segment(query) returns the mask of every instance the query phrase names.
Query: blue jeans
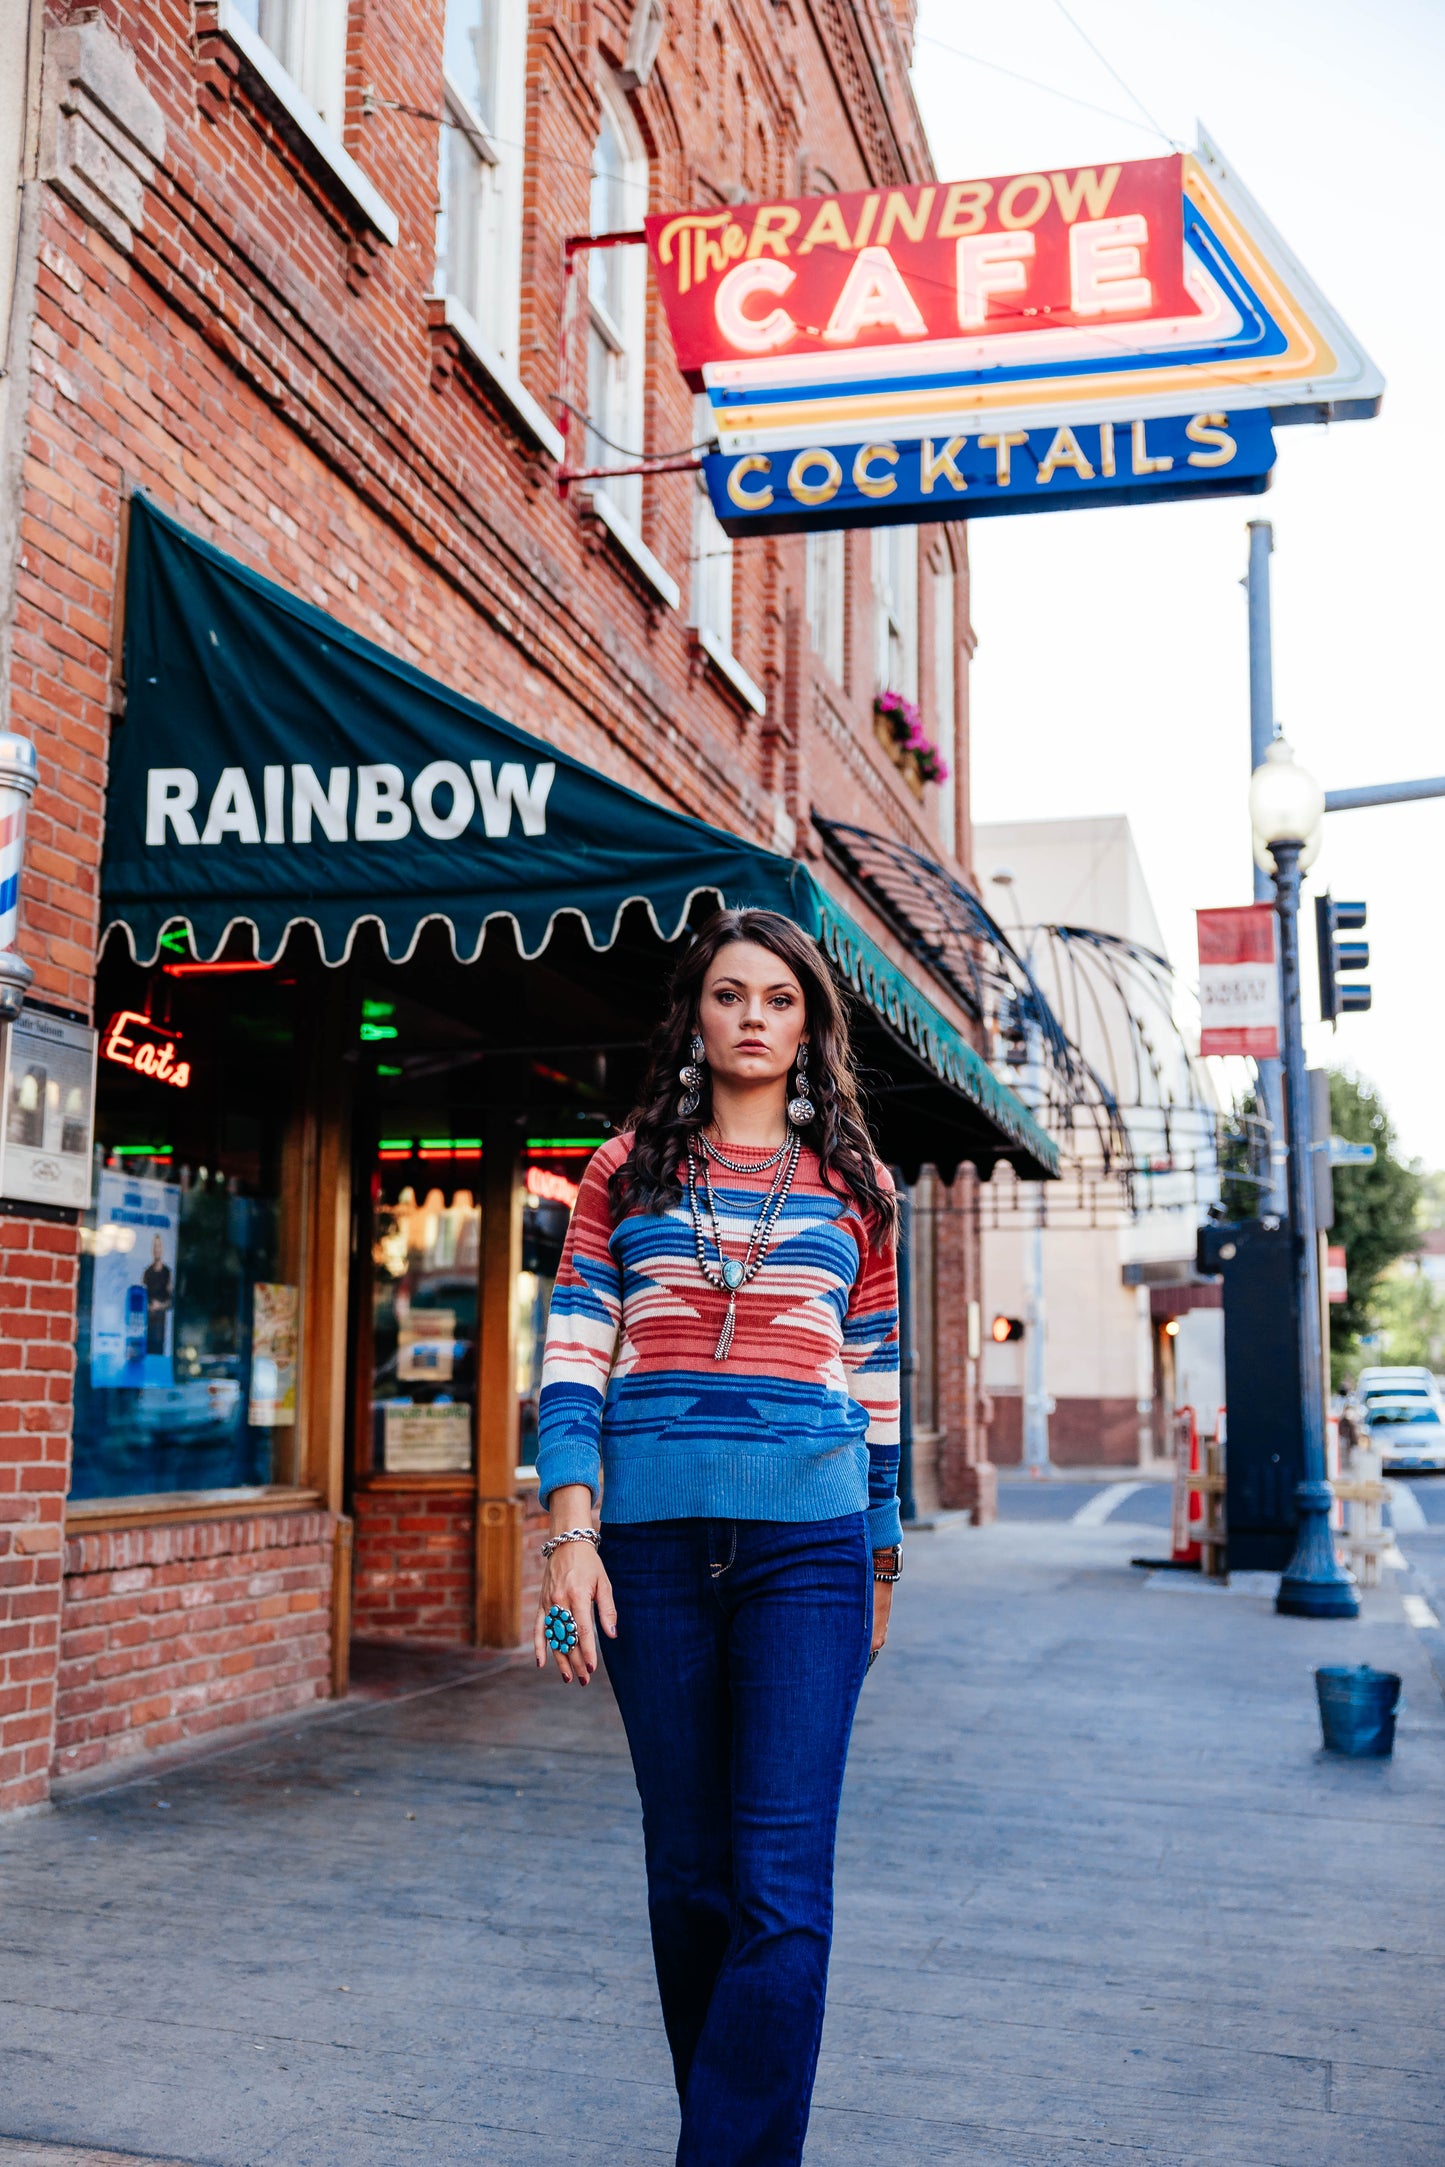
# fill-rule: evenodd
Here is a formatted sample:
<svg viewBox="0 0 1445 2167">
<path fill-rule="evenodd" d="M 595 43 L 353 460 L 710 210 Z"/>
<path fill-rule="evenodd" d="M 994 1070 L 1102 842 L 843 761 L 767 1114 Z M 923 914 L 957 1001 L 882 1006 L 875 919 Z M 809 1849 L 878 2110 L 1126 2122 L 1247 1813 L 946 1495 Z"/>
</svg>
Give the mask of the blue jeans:
<svg viewBox="0 0 1445 2167">
<path fill-rule="evenodd" d="M 628 1738 L 642 1805 L 654 1959 L 682 2112 L 677 2167 L 794 2167 L 801 2160 L 822 2027 L 832 1926 L 835 1834 L 848 1741 L 871 1638 L 873 1581 L 865 1515 L 812 1523 L 688 1520 L 603 1526 L 602 1552 L 618 1606 L 618 1634 L 602 1650 Z"/>
</svg>

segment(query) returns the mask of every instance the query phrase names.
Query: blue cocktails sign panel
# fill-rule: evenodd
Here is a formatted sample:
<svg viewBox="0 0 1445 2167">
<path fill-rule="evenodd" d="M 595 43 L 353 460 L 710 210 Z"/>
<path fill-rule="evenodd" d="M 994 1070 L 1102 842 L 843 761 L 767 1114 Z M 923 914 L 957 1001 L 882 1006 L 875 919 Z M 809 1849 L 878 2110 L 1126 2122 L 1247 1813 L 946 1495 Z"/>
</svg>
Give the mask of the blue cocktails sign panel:
<svg viewBox="0 0 1445 2167">
<path fill-rule="evenodd" d="M 1248 411 L 1235 415 L 1212 411 L 1184 418 L 1087 423 L 894 442 L 816 446 L 795 453 L 708 454 L 702 465 L 714 508 L 735 533 L 785 532 L 827 525 L 904 524 L 1056 509 L 1068 504 L 1137 502 L 1214 494 L 1256 493 L 1266 488 L 1276 452 L 1267 414 Z"/>
</svg>

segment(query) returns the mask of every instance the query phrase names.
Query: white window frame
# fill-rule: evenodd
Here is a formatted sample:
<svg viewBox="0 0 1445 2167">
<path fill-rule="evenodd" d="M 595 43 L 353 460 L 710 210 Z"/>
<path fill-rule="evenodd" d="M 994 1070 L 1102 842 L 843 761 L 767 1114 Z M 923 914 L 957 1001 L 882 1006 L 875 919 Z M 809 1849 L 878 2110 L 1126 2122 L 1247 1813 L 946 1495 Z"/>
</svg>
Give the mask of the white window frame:
<svg viewBox="0 0 1445 2167">
<path fill-rule="evenodd" d="M 436 290 L 476 327 L 482 346 L 516 377 L 519 349 L 525 118 L 526 7 L 505 3 L 497 13 L 496 110 L 490 123 L 472 106 L 465 89 L 443 67 L 443 104 L 446 123 L 441 130 Z M 443 249 L 458 149 L 464 148 L 475 168 L 474 258 L 465 275 L 454 276 Z"/>
<path fill-rule="evenodd" d="M 731 650 L 733 633 L 733 539 L 725 533 L 715 512 L 702 469 L 694 475 L 689 591 L 690 621 L 696 629 L 711 633 L 726 648 Z M 693 398 L 693 441 L 702 444 L 714 436 L 713 409 L 705 392 Z"/>
<path fill-rule="evenodd" d="M 609 381 L 602 412 L 588 415 L 596 430 L 587 432 L 584 465 L 593 466 L 625 463 L 628 452 L 645 450 L 646 333 L 646 250 L 642 247 L 587 252 L 587 378 L 589 410 L 593 406 L 594 356 L 601 348 Z M 640 229 L 648 206 L 649 177 L 646 150 L 622 92 L 607 72 L 598 84 L 605 117 L 623 153 L 623 184 L 629 209 L 629 222 L 622 230 Z M 642 476 L 607 477 L 591 485 L 594 501 L 605 496 L 616 518 L 606 522 L 615 534 L 618 520 L 641 541 Z M 599 223 L 594 187 L 591 232 L 609 230 Z M 617 287 L 616 308 L 609 305 L 606 288 Z"/>
<path fill-rule="evenodd" d="M 875 682 L 877 691 L 892 690 L 915 702 L 918 695 L 918 531 L 915 526 L 882 526 L 872 529 L 872 562 L 875 626 Z"/>
<path fill-rule="evenodd" d="M 322 116 L 269 44 L 264 40 L 236 0 L 217 0 L 217 27 L 243 60 L 253 81 L 259 84 L 295 127 L 329 177 L 334 190 L 352 214 L 392 247 L 399 241 L 399 218 L 345 149 L 338 134 Z"/>
<path fill-rule="evenodd" d="M 957 855 L 957 611 L 956 574 L 951 560 L 945 555 L 944 564 L 931 572 L 934 701 L 936 710 L 934 736 L 949 773 L 938 787 L 937 805 L 941 839 L 947 852 Z"/>
<path fill-rule="evenodd" d="M 700 470 L 695 475 L 689 591 L 690 620 L 696 645 L 748 707 L 761 716 L 766 712 L 766 697 L 733 652 L 735 558 L 733 540 L 724 530 L 714 510 L 704 476 Z M 713 409 L 706 394 L 698 395 L 693 402 L 693 441 L 703 443 L 714 435 Z"/>
<path fill-rule="evenodd" d="M 725 533 L 716 515 L 704 476 L 697 472 L 693 497 L 692 550 L 690 565 L 690 622 L 698 631 L 710 633 L 724 648 L 731 650 L 733 643 L 733 611 L 734 561 L 732 538 Z"/>
<path fill-rule="evenodd" d="M 845 678 L 847 607 L 847 534 L 842 528 L 809 532 L 805 538 L 805 611 L 812 649 L 835 683 L 842 687 Z"/>
</svg>

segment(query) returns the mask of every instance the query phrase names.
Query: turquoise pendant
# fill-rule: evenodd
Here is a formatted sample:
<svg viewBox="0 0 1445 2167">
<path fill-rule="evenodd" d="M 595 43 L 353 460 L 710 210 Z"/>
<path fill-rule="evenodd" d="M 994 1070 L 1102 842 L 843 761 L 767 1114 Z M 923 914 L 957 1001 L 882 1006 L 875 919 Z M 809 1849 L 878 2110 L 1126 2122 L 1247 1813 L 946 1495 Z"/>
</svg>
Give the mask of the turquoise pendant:
<svg viewBox="0 0 1445 2167">
<path fill-rule="evenodd" d="M 734 1260 L 723 1261 L 722 1276 L 724 1285 L 731 1292 L 735 1292 L 742 1286 L 744 1278 L 744 1265 Z"/>
</svg>

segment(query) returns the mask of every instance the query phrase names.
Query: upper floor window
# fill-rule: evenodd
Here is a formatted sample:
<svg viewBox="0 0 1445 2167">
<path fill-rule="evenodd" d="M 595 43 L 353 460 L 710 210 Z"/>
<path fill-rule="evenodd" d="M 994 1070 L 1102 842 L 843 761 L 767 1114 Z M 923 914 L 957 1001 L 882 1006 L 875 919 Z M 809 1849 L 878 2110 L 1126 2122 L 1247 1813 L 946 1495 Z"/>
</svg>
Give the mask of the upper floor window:
<svg viewBox="0 0 1445 2167">
<path fill-rule="evenodd" d="M 237 0 L 238 12 L 276 56 L 306 100 L 337 137 L 342 134 L 345 116 L 346 48 L 348 0 Z"/>
<path fill-rule="evenodd" d="M 805 608 L 812 647 L 826 670 L 839 685 L 843 683 L 845 662 L 846 536 L 842 530 L 809 533 L 806 537 L 805 576 Z"/>
<path fill-rule="evenodd" d="M 692 543 L 691 622 L 699 629 L 713 634 L 725 649 L 731 651 L 733 624 L 733 543 L 716 516 L 702 472 L 695 476 Z M 701 443 L 714 432 L 711 404 L 704 393 L 694 401 L 694 438 Z"/>
<path fill-rule="evenodd" d="M 437 258 L 437 290 L 461 304 L 495 354 L 515 368 L 517 359 L 520 282 L 525 91 L 526 9 L 514 0 L 447 0 L 443 50 L 445 119 L 442 135 Z"/>
<path fill-rule="evenodd" d="M 875 678 L 877 689 L 895 691 L 914 701 L 918 691 L 918 562 L 917 529 L 895 525 L 872 530 L 872 562 L 875 617 Z"/>
<path fill-rule="evenodd" d="M 589 250 L 588 305 L 588 435 L 585 463 L 590 466 L 617 466 L 642 457 L 645 448 L 644 419 L 646 311 L 646 251 L 641 245 Z M 590 231 L 594 234 L 640 229 L 648 206 L 648 167 L 644 148 L 622 94 L 605 78 L 602 87 L 602 117 L 592 162 Z M 640 474 L 610 478 L 599 486 L 634 529 L 640 529 L 642 498 Z"/>
</svg>

